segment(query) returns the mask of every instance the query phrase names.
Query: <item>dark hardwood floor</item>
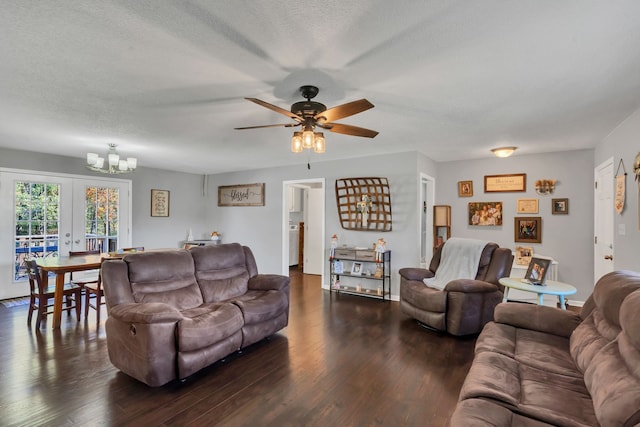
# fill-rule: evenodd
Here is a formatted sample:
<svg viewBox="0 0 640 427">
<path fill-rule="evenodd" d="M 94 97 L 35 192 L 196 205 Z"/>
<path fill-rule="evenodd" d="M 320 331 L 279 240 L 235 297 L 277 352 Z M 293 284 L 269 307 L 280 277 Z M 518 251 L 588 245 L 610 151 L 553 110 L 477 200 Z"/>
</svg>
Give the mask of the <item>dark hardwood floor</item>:
<svg viewBox="0 0 640 427">
<path fill-rule="evenodd" d="M 292 270 L 290 325 L 278 334 L 199 372 L 184 382 L 174 382 L 159 388 L 151 388 L 119 372 L 109 362 L 103 323 L 96 326 L 95 312 L 91 311 L 87 322 L 63 315 L 62 330 L 53 332 L 50 319 L 38 330 L 26 326 L 27 306 L 7 308 L 0 304 L 0 426 L 47 425 L 246 426 L 446 426 L 455 406 L 460 388 L 473 358 L 474 338 L 455 338 L 425 329 L 401 313 L 397 304 L 356 296 L 330 294 L 320 288 L 319 277 L 300 274 Z"/>
</svg>

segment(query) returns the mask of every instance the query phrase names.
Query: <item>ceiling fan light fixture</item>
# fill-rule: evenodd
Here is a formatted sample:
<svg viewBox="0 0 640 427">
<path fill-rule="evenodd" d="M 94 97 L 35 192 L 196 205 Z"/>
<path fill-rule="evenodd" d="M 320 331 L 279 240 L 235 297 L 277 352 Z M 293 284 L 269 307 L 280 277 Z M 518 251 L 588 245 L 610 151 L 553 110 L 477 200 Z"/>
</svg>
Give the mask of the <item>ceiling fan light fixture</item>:
<svg viewBox="0 0 640 427">
<path fill-rule="evenodd" d="M 322 132 L 318 132 L 314 134 L 314 152 L 317 153 L 325 153 L 326 146 L 325 142 L 326 142 Z"/>
<path fill-rule="evenodd" d="M 314 134 L 313 130 L 305 129 L 302 133 L 302 145 L 304 149 L 309 149 L 313 147 L 314 145 Z"/>
<path fill-rule="evenodd" d="M 514 153 L 517 148 L 518 147 L 512 146 L 508 146 L 510 147 L 503 147 L 495 148 L 491 150 L 494 155 L 500 158 L 505 158 L 510 156 Z"/>
<path fill-rule="evenodd" d="M 291 151 L 294 153 L 301 153 L 303 150 L 302 136 L 302 132 L 296 131 L 293 135 L 291 141 Z"/>
</svg>

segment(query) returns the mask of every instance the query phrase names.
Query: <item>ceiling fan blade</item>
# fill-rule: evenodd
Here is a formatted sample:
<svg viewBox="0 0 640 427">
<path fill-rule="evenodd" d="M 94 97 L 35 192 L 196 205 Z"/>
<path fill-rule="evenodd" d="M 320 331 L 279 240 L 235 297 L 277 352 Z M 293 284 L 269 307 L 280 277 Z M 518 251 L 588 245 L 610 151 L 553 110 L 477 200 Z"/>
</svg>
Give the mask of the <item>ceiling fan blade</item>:
<svg viewBox="0 0 640 427">
<path fill-rule="evenodd" d="M 303 118 L 289 111 L 277 106 L 255 98 L 245 98 L 245 99 L 253 102 L 264 107 L 276 112 L 287 116 L 295 120 L 301 122 L 305 120 Z"/>
<path fill-rule="evenodd" d="M 301 125 L 298 123 L 288 123 L 286 124 L 280 124 L 262 125 L 254 126 L 242 127 L 238 127 L 234 128 L 235 130 L 239 130 L 254 129 L 260 128 L 281 127 L 293 127 Z"/>
<path fill-rule="evenodd" d="M 332 132 L 349 135 L 363 137 L 374 138 L 379 132 L 372 130 L 355 126 L 342 124 L 338 123 L 328 123 L 322 128 L 326 128 Z"/>
<path fill-rule="evenodd" d="M 315 119 L 325 118 L 325 122 L 332 122 L 367 110 L 375 106 L 366 99 L 359 99 L 361 100 L 354 101 L 331 108 L 319 113 L 314 116 Z"/>
</svg>

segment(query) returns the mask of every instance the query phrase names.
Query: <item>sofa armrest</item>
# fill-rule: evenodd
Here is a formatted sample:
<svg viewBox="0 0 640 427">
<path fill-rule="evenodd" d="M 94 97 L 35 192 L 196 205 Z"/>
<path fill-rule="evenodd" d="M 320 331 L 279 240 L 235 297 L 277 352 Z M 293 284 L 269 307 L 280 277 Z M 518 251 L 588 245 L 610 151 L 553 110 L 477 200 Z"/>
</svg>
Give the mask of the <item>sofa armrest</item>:
<svg viewBox="0 0 640 427">
<path fill-rule="evenodd" d="M 289 286 L 290 278 L 286 276 L 275 274 L 259 274 L 249 279 L 248 288 L 252 290 L 282 290 Z"/>
<path fill-rule="evenodd" d="M 175 308 L 167 304 L 161 303 L 129 303 L 117 305 L 109 310 L 109 316 L 119 321 L 127 323 L 151 324 L 160 323 L 171 323 L 179 321 L 183 319 L 182 314 Z"/>
<path fill-rule="evenodd" d="M 488 282 L 472 279 L 456 279 L 448 282 L 444 289 L 445 291 L 452 292 L 477 293 L 485 293 L 498 291 L 500 289 L 495 285 Z"/>
<path fill-rule="evenodd" d="M 494 314 L 494 319 L 496 323 L 501 323 L 517 327 L 551 334 L 568 338 L 576 327 L 580 324 L 582 320 L 579 314 L 571 311 L 562 310 L 552 307 L 530 304 L 508 302 L 499 304 L 495 309 Z"/>
<path fill-rule="evenodd" d="M 430 278 L 434 277 L 434 272 L 427 269 L 421 268 L 403 268 L 399 270 L 399 274 L 404 278 L 408 280 L 421 281 L 426 278 Z"/>
</svg>

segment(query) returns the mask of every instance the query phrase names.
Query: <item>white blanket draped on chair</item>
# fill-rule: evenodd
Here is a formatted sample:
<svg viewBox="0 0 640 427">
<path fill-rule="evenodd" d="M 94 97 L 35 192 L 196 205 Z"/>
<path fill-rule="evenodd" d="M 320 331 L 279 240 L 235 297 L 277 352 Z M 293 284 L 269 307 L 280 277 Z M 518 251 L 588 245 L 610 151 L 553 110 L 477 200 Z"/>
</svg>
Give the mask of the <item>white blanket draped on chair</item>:
<svg viewBox="0 0 640 427">
<path fill-rule="evenodd" d="M 490 242 L 481 240 L 464 238 L 456 238 L 454 237 L 447 240 L 442 249 L 441 260 L 438 268 L 433 278 L 427 278 L 422 281 L 429 287 L 441 290 L 451 281 L 457 279 L 474 279 L 477 274 L 480 259 L 483 249 Z"/>
</svg>

